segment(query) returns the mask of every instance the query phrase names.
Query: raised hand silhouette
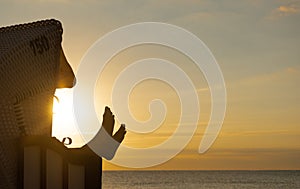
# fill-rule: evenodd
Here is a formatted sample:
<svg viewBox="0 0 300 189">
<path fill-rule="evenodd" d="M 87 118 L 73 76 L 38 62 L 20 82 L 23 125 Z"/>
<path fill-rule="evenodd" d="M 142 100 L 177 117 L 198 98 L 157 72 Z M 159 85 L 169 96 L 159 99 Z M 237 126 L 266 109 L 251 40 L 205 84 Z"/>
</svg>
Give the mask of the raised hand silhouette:
<svg viewBox="0 0 300 189">
<path fill-rule="evenodd" d="M 126 132 L 125 126 L 123 123 L 120 127 L 117 132 L 113 135 L 114 126 L 115 124 L 115 120 L 114 116 L 109 107 L 106 106 L 105 109 L 105 111 L 103 115 L 103 121 L 102 125 L 108 134 L 114 139 L 118 142 L 121 143 L 123 140 L 125 136 Z"/>
</svg>

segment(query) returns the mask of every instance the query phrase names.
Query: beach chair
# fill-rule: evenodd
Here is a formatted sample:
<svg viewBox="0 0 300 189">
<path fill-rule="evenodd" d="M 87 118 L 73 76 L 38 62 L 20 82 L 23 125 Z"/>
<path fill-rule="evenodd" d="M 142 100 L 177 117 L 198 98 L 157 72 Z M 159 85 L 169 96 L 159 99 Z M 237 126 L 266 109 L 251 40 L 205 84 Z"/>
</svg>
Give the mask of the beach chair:
<svg viewBox="0 0 300 189">
<path fill-rule="evenodd" d="M 47 138 L 51 137 L 53 99 L 60 70 L 60 62 L 62 58 L 62 52 L 61 44 L 63 31 L 61 23 L 56 20 L 52 19 L 0 28 L 0 162 L 0 189 L 13 189 L 17 188 L 18 182 L 18 173 L 20 168 L 19 157 L 20 137 L 41 136 Z M 64 158 L 68 159 L 69 155 L 63 152 L 59 154 Z M 41 149 L 45 150 L 46 146 L 41 144 Z M 34 140 L 36 144 L 44 140 Z M 69 152 L 66 148 L 61 148 L 60 152 L 65 150 Z M 24 161 L 25 171 L 28 163 Z M 44 183 L 42 175 L 40 183 Z M 53 150 L 52 144 L 50 144 L 49 148 Z M 28 154 L 26 148 L 24 153 Z M 27 142 L 23 143 L 26 147 Z"/>
<path fill-rule="evenodd" d="M 19 176 L 19 189 L 37 189 L 41 188 L 46 189 L 101 189 L 102 159 L 98 156 L 86 146 L 79 149 L 71 149 L 67 148 L 59 141 L 55 138 L 38 136 L 30 136 L 21 138 L 20 143 L 20 152 L 19 161 L 20 165 Z"/>
</svg>

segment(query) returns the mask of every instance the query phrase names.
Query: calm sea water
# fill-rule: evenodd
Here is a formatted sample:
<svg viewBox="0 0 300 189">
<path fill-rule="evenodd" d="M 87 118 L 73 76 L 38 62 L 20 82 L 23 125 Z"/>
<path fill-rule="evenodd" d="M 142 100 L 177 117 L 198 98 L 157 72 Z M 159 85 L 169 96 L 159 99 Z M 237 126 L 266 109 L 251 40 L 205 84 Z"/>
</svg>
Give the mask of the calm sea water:
<svg viewBox="0 0 300 189">
<path fill-rule="evenodd" d="M 257 189 L 255 188 L 264 189 L 273 189 L 277 188 L 284 189 L 293 189 L 300 188 L 300 171 L 103 171 L 102 182 L 102 188 L 107 189 L 112 188 L 116 189 L 121 188 L 128 189 L 145 188 L 188 189 L 214 189 L 218 188 L 225 189 L 237 189 L 246 188 Z"/>
</svg>

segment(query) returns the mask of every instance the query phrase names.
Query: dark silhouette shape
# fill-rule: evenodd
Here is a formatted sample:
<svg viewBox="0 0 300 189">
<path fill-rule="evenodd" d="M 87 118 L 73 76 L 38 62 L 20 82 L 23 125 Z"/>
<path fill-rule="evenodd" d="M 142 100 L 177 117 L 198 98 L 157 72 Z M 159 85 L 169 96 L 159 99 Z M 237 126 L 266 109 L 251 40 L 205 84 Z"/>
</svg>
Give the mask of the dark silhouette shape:
<svg viewBox="0 0 300 189">
<path fill-rule="evenodd" d="M 125 127 L 126 126 L 122 124 L 117 132 L 113 135 L 113 131 L 115 123 L 114 115 L 112 113 L 109 107 L 105 107 L 105 111 L 103 115 L 103 120 L 102 125 L 110 136 L 112 136 L 117 142 L 121 143 L 123 140 L 126 133 Z"/>
<path fill-rule="evenodd" d="M 100 189 L 102 184 L 101 182 L 102 170 L 102 159 L 86 146 L 82 148 L 67 148 L 65 145 L 55 138 L 46 136 L 25 136 L 20 139 L 20 147 L 19 162 L 20 166 L 19 172 L 20 176 L 18 182 L 18 188 L 23 189 L 54 189 L 58 188 L 69 189 Z"/>
<path fill-rule="evenodd" d="M 56 88 L 70 88 L 74 86 L 76 79 L 74 73 L 65 56 L 61 45 L 63 29 L 59 21 L 53 19 L 0 28 L 0 162 L 0 189 L 13 189 L 17 188 L 18 176 L 18 151 L 20 138 L 33 135 L 51 138 L 52 114 L 53 99 Z M 114 116 L 107 106 L 103 118 L 103 126 L 110 136 L 120 143 L 123 141 L 126 132 L 124 126 L 121 126 L 119 130 L 113 135 L 114 121 Z M 92 151 L 85 146 L 80 150 L 83 152 Z M 105 148 L 105 146 L 99 146 L 99 148 Z"/>
</svg>

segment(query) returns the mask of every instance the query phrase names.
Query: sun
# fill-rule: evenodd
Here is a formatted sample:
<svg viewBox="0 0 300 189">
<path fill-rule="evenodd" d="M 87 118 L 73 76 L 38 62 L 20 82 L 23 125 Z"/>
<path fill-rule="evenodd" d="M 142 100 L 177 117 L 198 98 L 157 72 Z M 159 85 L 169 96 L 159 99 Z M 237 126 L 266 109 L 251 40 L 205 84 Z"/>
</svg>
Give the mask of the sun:
<svg viewBox="0 0 300 189">
<path fill-rule="evenodd" d="M 74 147 L 81 146 L 83 142 L 76 126 L 74 113 L 73 112 L 73 89 L 57 89 L 55 93 L 54 101 L 53 106 L 53 113 L 52 132 L 52 136 L 53 136 L 62 141 L 63 137 L 68 137 L 72 138 L 73 143 L 68 147 Z"/>
</svg>

